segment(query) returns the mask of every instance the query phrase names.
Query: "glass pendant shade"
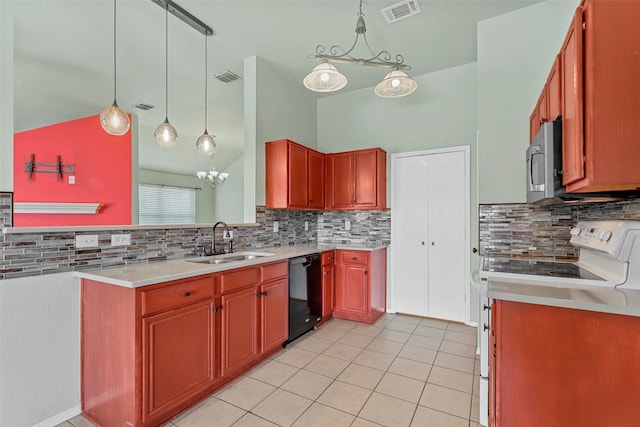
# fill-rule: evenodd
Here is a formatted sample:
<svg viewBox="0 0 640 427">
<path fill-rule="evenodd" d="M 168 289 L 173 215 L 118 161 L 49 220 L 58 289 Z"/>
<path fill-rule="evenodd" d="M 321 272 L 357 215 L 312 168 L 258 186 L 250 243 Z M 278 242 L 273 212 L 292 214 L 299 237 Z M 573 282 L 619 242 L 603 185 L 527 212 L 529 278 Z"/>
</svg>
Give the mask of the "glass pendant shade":
<svg viewBox="0 0 640 427">
<path fill-rule="evenodd" d="M 376 95 L 385 98 L 394 98 L 408 95 L 414 92 L 417 87 L 417 82 L 411 78 L 405 73 L 399 70 L 393 70 L 384 77 L 384 78 L 375 88 Z"/>
<path fill-rule="evenodd" d="M 168 118 L 165 118 L 165 121 L 156 128 L 154 132 L 154 138 L 157 144 L 164 148 L 170 148 L 175 146 L 177 142 L 178 134 L 176 129 L 169 123 Z"/>
<path fill-rule="evenodd" d="M 216 143 L 214 137 L 208 134 L 206 128 L 203 134 L 197 138 L 196 143 L 196 149 L 199 154 L 211 156 L 215 153 L 216 149 Z"/>
<path fill-rule="evenodd" d="M 341 73 L 331 64 L 325 61 L 318 65 L 304 78 L 303 82 L 304 86 L 313 91 L 320 92 L 332 92 L 337 91 L 345 87 L 347 83 L 347 78 Z"/>
<path fill-rule="evenodd" d="M 125 135 L 130 128 L 130 122 L 128 114 L 119 108 L 115 100 L 114 100 L 113 104 L 103 109 L 100 115 L 100 122 L 103 129 L 109 134 L 119 136 Z"/>
</svg>

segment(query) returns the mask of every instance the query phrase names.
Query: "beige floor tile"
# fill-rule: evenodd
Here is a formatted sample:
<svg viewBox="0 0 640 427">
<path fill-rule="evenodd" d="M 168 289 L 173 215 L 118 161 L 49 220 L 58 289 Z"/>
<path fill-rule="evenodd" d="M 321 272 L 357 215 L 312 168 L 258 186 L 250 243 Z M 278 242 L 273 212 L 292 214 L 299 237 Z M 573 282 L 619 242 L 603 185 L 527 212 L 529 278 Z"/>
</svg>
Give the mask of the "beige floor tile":
<svg viewBox="0 0 640 427">
<path fill-rule="evenodd" d="M 365 349 L 352 362 L 357 364 L 367 366 L 376 369 L 387 370 L 393 361 L 395 356 Z"/>
<path fill-rule="evenodd" d="M 472 393 L 473 375 L 450 369 L 437 366 L 433 366 L 429 375 L 428 382 L 460 391 L 470 394 Z"/>
<path fill-rule="evenodd" d="M 397 321 L 413 325 L 418 325 L 420 322 L 422 318 L 421 317 L 403 314 L 397 314 L 394 320 Z"/>
<path fill-rule="evenodd" d="M 370 325 L 362 324 L 360 324 L 350 331 L 353 333 L 355 333 L 372 337 L 375 337 L 383 330 L 384 326 Z"/>
<path fill-rule="evenodd" d="M 317 402 L 345 412 L 355 415 L 359 412 L 371 394 L 371 390 L 338 381 L 334 381 L 317 400 Z"/>
<path fill-rule="evenodd" d="M 469 422 L 468 420 L 421 406 L 418 406 L 415 412 L 411 427 L 467 427 Z"/>
<path fill-rule="evenodd" d="M 444 337 L 446 330 L 437 328 L 419 325 L 416 328 L 413 333 L 415 335 L 423 336 L 427 337 L 436 338 L 440 340 Z"/>
<path fill-rule="evenodd" d="M 420 326 L 425 326 L 437 328 L 446 330 L 448 327 L 449 323 L 448 321 L 432 318 L 423 318 L 420 322 Z"/>
<path fill-rule="evenodd" d="M 355 418 L 355 416 L 318 403 L 313 403 L 293 425 L 301 427 L 325 427 L 329 426 L 334 427 L 349 427 Z"/>
<path fill-rule="evenodd" d="M 387 325 L 386 325 L 385 329 L 391 330 L 408 333 L 412 333 L 416 328 L 418 324 L 414 324 L 406 323 L 396 320 L 394 320 Z"/>
<path fill-rule="evenodd" d="M 388 324 L 392 322 L 392 319 L 387 319 L 383 317 L 381 317 L 373 324 L 371 326 L 379 328 L 385 328 Z"/>
<path fill-rule="evenodd" d="M 409 339 L 406 344 L 411 345 L 416 347 L 420 347 L 429 349 L 434 350 L 438 350 L 441 344 L 441 339 L 422 336 L 417 335 L 413 334 Z"/>
<path fill-rule="evenodd" d="M 474 375 L 479 376 L 480 374 L 480 362 L 477 358 L 475 361 L 474 370 Z"/>
<path fill-rule="evenodd" d="M 248 375 L 253 378 L 267 383 L 277 387 L 281 385 L 296 373 L 300 369 L 272 359 L 270 362 L 257 369 L 251 371 Z"/>
<path fill-rule="evenodd" d="M 333 379 L 322 375 L 307 371 L 302 370 L 297 373 L 281 386 L 280 388 L 309 399 L 314 400 L 333 382 Z"/>
<path fill-rule="evenodd" d="M 475 327 L 469 326 L 462 324 L 454 323 L 450 323 L 448 326 L 447 330 L 449 331 L 453 331 L 460 332 L 477 336 L 477 328 Z"/>
<path fill-rule="evenodd" d="M 230 426 L 243 416 L 247 412 L 217 398 L 211 397 L 200 407 L 185 417 L 172 423 L 179 427 L 195 427 L 210 426 L 223 427 Z"/>
<path fill-rule="evenodd" d="M 360 418 L 356 418 L 352 424 L 351 423 L 351 427 L 377 427 L 381 425 L 370 421 Z"/>
<path fill-rule="evenodd" d="M 66 421 L 65 422 L 58 424 L 54 427 L 75 427 L 70 422 Z"/>
<path fill-rule="evenodd" d="M 480 392 L 480 378 L 479 373 L 474 373 L 473 383 L 472 394 L 475 396 L 479 396 Z"/>
<path fill-rule="evenodd" d="M 304 369 L 305 370 L 320 374 L 332 378 L 336 378 L 349 364 L 349 362 L 336 358 L 323 355 L 319 355 L 319 356 L 307 365 Z"/>
<path fill-rule="evenodd" d="M 461 356 L 456 355 L 442 352 L 438 352 L 438 353 L 434 362 L 434 365 L 456 370 L 472 374 L 474 373 L 475 360 Z"/>
<path fill-rule="evenodd" d="M 258 416 L 281 426 L 289 426 L 312 404 L 311 400 L 305 398 L 284 390 L 276 390 L 251 411 Z"/>
<path fill-rule="evenodd" d="M 335 343 L 324 352 L 323 355 L 333 357 L 350 362 L 355 359 L 362 350 L 362 348 L 349 345 L 343 343 L 339 341 Z M 363 336 L 361 337 L 368 338 Z"/>
<path fill-rule="evenodd" d="M 475 334 L 470 334 L 461 332 L 451 331 L 448 330 L 445 334 L 444 340 L 449 341 L 461 343 L 463 344 L 475 346 L 477 338 Z"/>
<path fill-rule="evenodd" d="M 358 325 L 361 323 L 353 321 L 343 319 L 334 318 L 325 325 L 331 328 L 346 331 L 350 331 Z"/>
<path fill-rule="evenodd" d="M 470 421 L 479 422 L 479 396 L 472 396 L 470 415 L 469 416 Z"/>
<path fill-rule="evenodd" d="M 375 390 L 377 392 L 395 397 L 413 403 L 418 403 L 426 382 L 387 372 L 380 381 Z"/>
<path fill-rule="evenodd" d="M 417 405 L 412 403 L 379 393 L 374 392 L 366 403 L 362 410 L 358 415 L 361 418 L 374 421 L 385 426 L 402 427 L 409 426 Z"/>
<path fill-rule="evenodd" d="M 412 346 L 410 345 L 405 345 L 397 357 L 400 357 L 417 361 L 428 364 L 432 364 L 435 359 L 437 352 L 433 350 L 425 348 Z"/>
<path fill-rule="evenodd" d="M 319 353 L 323 352 L 334 343 L 332 341 L 320 338 L 314 335 L 312 335 L 295 344 L 293 348 Z"/>
<path fill-rule="evenodd" d="M 255 415 L 251 413 L 247 413 L 234 424 L 233 423 L 233 427 L 277 427 L 277 425 Z"/>
<path fill-rule="evenodd" d="M 74 427 L 92 427 L 95 425 L 81 415 L 77 415 L 69 420 L 68 422 L 70 422 L 73 426 Z"/>
<path fill-rule="evenodd" d="M 471 395 L 466 393 L 437 385 L 428 383 L 425 388 L 419 403 L 420 405 L 463 418 L 468 419 L 471 405 Z"/>
<path fill-rule="evenodd" d="M 245 377 L 240 381 L 235 383 L 231 386 L 224 389 L 221 393 L 216 395 L 219 399 L 248 411 L 254 407 L 275 390 L 276 388 L 273 386 L 249 377 Z"/>
<path fill-rule="evenodd" d="M 410 338 L 411 334 L 406 332 L 396 331 L 388 329 L 383 329 L 376 338 L 394 342 L 402 343 L 402 344 L 406 343 L 409 338 Z"/>
<path fill-rule="evenodd" d="M 318 355 L 318 353 L 294 347 L 283 352 L 278 355 L 275 360 L 298 368 L 302 368 L 306 365 Z"/>
<path fill-rule="evenodd" d="M 373 337 L 356 333 L 352 331 L 343 336 L 338 342 L 352 346 L 364 348 L 373 340 Z"/>
<path fill-rule="evenodd" d="M 314 337 L 323 339 L 334 342 L 337 341 L 349 332 L 338 328 L 331 328 L 330 325 L 326 325 L 313 334 Z"/>
<path fill-rule="evenodd" d="M 464 344 L 451 341 L 443 340 L 439 349 L 439 351 L 458 355 L 471 358 L 475 357 L 476 353 L 476 346 L 472 345 Z"/>
<path fill-rule="evenodd" d="M 402 350 L 403 344 L 391 341 L 375 338 L 367 347 L 367 349 L 395 356 Z"/>
<path fill-rule="evenodd" d="M 340 375 L 337 380 L 362 387 L 371 390 L 375 388 L 384 374 L 384 371 L 356 364 L 350 364 Z"/>
<path fill-rule="evenodd" d="M 423 381 L 427 381 L 432 365 L 408 359 L 397 357 L 388 369 L 388 372 Z"/>
<path fill-rule="evenodd" d="M 469 424 L 469 427 L 481 427 L 481 426 L 478 422 L 474 422 L 472 420 Z"/>
</svg>

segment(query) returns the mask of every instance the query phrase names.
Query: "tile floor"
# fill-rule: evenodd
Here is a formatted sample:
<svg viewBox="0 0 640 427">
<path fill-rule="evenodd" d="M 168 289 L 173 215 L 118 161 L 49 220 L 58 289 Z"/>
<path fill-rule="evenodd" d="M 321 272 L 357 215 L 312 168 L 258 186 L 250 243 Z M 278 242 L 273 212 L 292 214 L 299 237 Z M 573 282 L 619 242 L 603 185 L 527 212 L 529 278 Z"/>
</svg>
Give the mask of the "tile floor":
<svg viewBox="0 0 640 427">
<path fill-rule="evenodd" d="M 479 361 L 476 355 L 476 328 L 433 319 L 387 314 L 373 325 L 335 319 L 293 343 L 243 376 L 166 425 L 172 427 L 232 426 L 236 427 L 287 426 L 345 426 L 360 427 L 373 426 L 478 427 Z M 88 427 L 92 425 L 80 415 L 57 427 Z"/>
</svg>

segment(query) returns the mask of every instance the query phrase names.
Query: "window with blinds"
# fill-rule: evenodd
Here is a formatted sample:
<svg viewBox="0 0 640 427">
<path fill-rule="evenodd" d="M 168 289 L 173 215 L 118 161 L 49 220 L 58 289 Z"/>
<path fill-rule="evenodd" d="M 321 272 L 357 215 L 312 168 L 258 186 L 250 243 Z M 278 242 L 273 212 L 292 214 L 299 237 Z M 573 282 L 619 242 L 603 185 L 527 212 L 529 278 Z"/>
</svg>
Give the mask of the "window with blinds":
<svg viewBox="0 0 640 427">
<path fill-rule="evenodd" d="M 192 224 L 196 222 L 196 189 L 148 184 L 139 184 L 139 224 Z"/>
</svg>

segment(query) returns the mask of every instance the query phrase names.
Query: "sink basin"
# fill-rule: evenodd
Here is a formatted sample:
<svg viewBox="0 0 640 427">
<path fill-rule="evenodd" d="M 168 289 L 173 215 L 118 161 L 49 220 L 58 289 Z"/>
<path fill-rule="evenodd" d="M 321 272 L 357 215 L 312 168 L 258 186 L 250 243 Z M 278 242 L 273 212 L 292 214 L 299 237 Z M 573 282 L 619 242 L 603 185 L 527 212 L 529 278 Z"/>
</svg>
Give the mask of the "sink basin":
<svg viewBox="0 0 640 427">
<path fill-rule="evenodd" d="M 239 253 L 234 253 L 217 255 L 206 257 L 187 259 L 184 261 L 203 264 L 218 264 L 234 262 L 240 261 L 251 260 L 263 257 L 273 256 L 275 254 L 263 252 L 237 252 Z"/>
</svg>

